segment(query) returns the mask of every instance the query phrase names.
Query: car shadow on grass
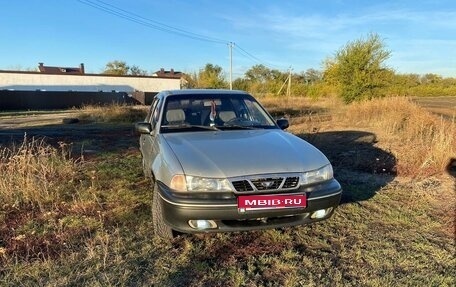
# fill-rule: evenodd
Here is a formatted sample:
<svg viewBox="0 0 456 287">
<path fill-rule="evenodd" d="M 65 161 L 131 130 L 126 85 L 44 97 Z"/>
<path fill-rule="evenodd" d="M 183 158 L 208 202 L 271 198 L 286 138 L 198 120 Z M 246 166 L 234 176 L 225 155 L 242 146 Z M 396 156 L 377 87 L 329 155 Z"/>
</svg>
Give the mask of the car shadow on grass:
<svg viewBox="0 0 456 287">
<path fill-rule="evenodd" d="M 384 186 L 393 180 L 397 176 L 396 165 L 396 157 L 390 152 L 382 149 L 376 146 L 377 140 L 376 135 L 370 132 L 358 131 L 330 131 L 332 132 L 309 133 L 298 134 L 297 136 L 311 143 L 325 154 L 333 165 L 335 177 L 341 184 L 344 190 L 342 197 L 341 204 L 363 201 L 371 198 Z"/>
</svg>

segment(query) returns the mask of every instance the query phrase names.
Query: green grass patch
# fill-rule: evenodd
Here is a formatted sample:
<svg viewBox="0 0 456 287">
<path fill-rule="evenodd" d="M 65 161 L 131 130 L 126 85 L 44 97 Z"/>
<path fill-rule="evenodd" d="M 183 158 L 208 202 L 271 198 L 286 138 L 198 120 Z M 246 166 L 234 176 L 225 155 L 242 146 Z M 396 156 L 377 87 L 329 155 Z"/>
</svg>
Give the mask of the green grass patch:
<svg viewBox="0 0 456 287">
<path fill-rule="evenodd" d="M 139 153 L 126 155 L 111 153 L 101 155 L 92 161 L 80 164 L 86 166 L 78 184 L 78 196 L 65 200 L 53 209 L 29 213 L 25 210 L 17 210 L 22 216 L 16 221 L 3 220 L 2 225 L 10 231 L 9 239 L 3 235 L 0 250 L 2 258 L 0 286 L 65 285 L 78 286 L 305 286 L 453 286 L 456 275 L 453 240 L 450 235 L 443 232 L 444 227 L 434 213 L 435 207 L 414 188 L 415 184 L 393 182 L 383 187 L 372 197 L 363 197 L 361 186 L 349 185 L 344 188 L 351 194 L 349 202 L 341 205 L 330 220 L 309 226 L 252 232 L 182 236 L 171 242 L 166 242 L 153 236 L 151 220 L 149 183 L 142 178 Z"/>
</svg>

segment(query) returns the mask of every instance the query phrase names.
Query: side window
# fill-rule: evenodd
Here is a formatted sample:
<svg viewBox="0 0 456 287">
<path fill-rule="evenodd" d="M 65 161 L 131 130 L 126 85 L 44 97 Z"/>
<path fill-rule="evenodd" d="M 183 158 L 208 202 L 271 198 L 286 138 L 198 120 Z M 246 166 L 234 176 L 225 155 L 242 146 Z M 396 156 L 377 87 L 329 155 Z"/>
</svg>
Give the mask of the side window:
<svg viewBox="0 0 456 287">
<path fill-rule="evenodd" d="M 154 99 L 148 112 L 146 117 L 145 122 L 150 122 L 151 118 L 152 115 L 158 102 L 158 98 L 154 98 Z"/>
<path fill-rule="evenodd" d="M 154 129 L 159 120 L 161 108 L 161 101 L 159 100 L 157 100 L 156 104 L 152 113 L 151 120 L 151 124 Z"/>
</svg>

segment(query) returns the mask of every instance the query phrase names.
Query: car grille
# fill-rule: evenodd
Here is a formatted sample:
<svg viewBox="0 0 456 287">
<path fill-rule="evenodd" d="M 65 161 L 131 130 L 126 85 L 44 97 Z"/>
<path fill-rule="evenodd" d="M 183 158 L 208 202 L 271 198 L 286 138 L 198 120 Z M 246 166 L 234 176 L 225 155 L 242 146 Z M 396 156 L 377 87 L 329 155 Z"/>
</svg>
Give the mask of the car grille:
<svg viewBox="0 0 456 287">
<path fill-rule="evenodd" d="M 299 177 L 287 177 L 283 186 L 283 188 L 294 188 L 298 185 L 299 181 Z"/>
<path fill-rule="evenodd" d="M 249 191 L 253 191 L 253 188 L 247 180 L 241 180 L 239 181 L 233 181 L 232 183 L 236 191 L 242 192 Z"/>
<path fill-rule="evenodd" d="M 299 183 L 299 176 L 279 176 L 275 177 L 271 176 L 267 176 L 261 177 L 256 176 L 249 178 L 233 178 L 231 182 L 237 193 L 238 192 L 268 191 L 281 190 L 283 189 L 288 190 L 297 188 Z"/>
<path fill-rule="evenodd" d="M 257 190 L 271 190 L 278 189 L 283 181 L 283 178 L 260 178 L 262 179 L 257 179 L 251 180 L 252 184 L 256 187 Z"/>
</svg>

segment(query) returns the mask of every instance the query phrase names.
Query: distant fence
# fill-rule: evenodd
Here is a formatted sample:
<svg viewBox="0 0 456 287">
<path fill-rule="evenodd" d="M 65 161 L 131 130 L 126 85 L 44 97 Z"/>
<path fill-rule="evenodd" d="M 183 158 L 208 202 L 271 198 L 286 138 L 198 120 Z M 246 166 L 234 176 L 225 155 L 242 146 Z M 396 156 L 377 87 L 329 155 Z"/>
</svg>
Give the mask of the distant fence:
<svg viewBox="0 0 456 287">
<path fill-rule="evenodd" d="M 150 104 L 151 100 L 155 94 L 153 93 L 136 93 L 130 94 L 123 92 L 94 92 L 58 91 L 22 91 L 0 90 L 0 111 L 11 110 L 39 110 L 62 109 L 77 107 L 90 104 L 97 104 L 101 105 L 113 103 L 128 104 Z"/>
</svg>

